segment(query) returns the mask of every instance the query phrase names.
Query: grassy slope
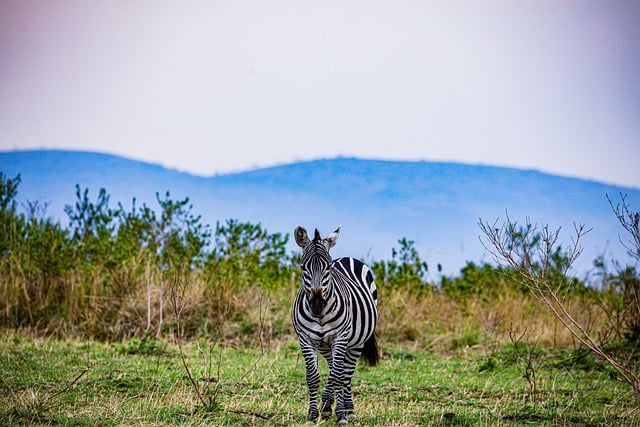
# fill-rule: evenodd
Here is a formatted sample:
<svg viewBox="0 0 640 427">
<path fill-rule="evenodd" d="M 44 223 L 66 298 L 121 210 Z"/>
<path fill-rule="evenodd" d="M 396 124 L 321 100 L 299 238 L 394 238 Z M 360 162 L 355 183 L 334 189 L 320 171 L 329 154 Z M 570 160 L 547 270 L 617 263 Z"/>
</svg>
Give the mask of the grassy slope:
<svg viewBox="0 0 640 427">
<path fill-rule="evenodd" d="M 210 410 L 204 410 L 185 374 L 177 346 L 162 342 L 137 340 L 113 344 L 69 340 L 31 339 L 10 332 L 0 335 L 0 420 L 7 425 L 270 425 L 303 425 L 306 412 L 306 387 L 304 381 L 304 365 L 297 346 L 292 343 L 266 349 L 221 349 L 203 341 L 185 346 L 188 364 L 201 387 L 209 387 L 209 397 L 216 397 Z M 607 369 L 568 368 L 557 363 L 568 355 L 544 353 L 535 359 L 536 389 L 535 395 L 507 350 L 496 354 L 492 369 L 482 370 L 487 366 L 485 352 L 471 349 L 448 355 L 406 350 L 399 347 L 388 351 L 380 366 L 375 368 L 359 367 L 354 380 L 354 395 L 360 426 L 478 425 L 638 425 L 640 421 L 629 388 L 613 379 Z M 335 425 L 332 421 L 320 424 Z M 326 365 L 322 370 L 326 379 Z"/>
</svg>

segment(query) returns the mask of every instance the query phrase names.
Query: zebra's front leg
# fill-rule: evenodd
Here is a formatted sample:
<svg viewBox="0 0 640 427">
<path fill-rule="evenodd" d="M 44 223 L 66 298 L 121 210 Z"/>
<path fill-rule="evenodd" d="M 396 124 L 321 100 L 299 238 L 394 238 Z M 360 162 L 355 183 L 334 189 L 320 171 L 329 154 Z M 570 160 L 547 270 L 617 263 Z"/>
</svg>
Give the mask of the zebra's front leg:
<svg viewBox="0 0 640 427">
<path fill-rule="evenodd" d="M 336 411 L 337 423 L 339 426 L 347 424 L 346 414 L 344 405 L 343 392 L 344 360 L 346 349 L 346 343 L 335 343 L 332 349 L 332 362 L 327 387 L 331 394 L 327 394 L 327 391 L 323 396 L 323 408 L 328 403 L 330 409 L 330 406 L 333 401 L 333 397 L 335 394 L 336 406 Z M 328 399 L 325 400 L 325 395 Z"/>
<path fill-rule="evenodd" d="M 330 384 L 328 383 L 323 393 L 322 398 L 321 416 L 324 420 L 330 418 L 333 412 L 332 407 L 335 398 L 334 395 L 334 391 Z"/>
<path fill-rule="evenodd" d="M 333 412 L 332 408 L 335 398 L 334 394 L 334 390 L 330 381 L 328 381 L 324 391 L 322 395 L 322 399 L 321 416 L 324 420 L 330 418 Z M 319 350 L 322 355 L 326 360 L 331 371 L 333 362 L 332 355 L 332 351 L 330 347 L 326 347 Z"/>
<path fill-rule="evenodd" d="M 320 379 L 317 367 L 317 353 L 314 348 L 301 342 L 301 347 L 305 362 L 306 368 L 306 379 L 309 395 L 309 404 L 307 421 L 315 421 L 319 416 L 317 399 L 318 397 L 318 391 L 320 383 Z"/>
</svg>

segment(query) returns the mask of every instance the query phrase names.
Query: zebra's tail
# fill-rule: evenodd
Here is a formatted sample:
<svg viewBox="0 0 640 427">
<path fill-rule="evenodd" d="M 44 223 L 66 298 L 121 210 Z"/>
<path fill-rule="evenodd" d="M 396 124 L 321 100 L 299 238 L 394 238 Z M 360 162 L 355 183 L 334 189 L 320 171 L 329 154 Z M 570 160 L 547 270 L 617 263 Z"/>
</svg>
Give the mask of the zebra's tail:
<svg viewBox="0 0 640 427">
<path fill-rule="evenodd" d="M 379 361 L 379 355 L 375 333 L 373 333 L 370 337 L 364 344 L 362 356 L 366 362 L 370 366 L 376 366 Z"/>
</svg>

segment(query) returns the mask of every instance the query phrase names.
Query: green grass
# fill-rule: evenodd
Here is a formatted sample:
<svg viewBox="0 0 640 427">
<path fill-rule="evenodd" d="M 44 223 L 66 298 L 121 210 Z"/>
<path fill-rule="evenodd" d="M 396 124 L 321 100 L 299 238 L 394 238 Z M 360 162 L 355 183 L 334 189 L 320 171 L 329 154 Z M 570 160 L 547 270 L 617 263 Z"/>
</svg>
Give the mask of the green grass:
<svg viewBox="0 0 640 427">
<path fill-rule="evenodd" d="M 90 426 L 143 425 L 147 426 L 192 425 L 237 426 L 241 425 L 288 426 L 305 424 L 307 393 L 304 378 L 304 364 L 296 343 L 290 343 L 265 349 L 221 348 L 203 340 L 187 344 L 184 348 L 190 370 L 206 398 L 207 406 L 203 406 L 189 380 L 176 345 L 154 340 L 134 340 L 113 344 L 87 341 L 28 338 L 13 332 L 4 332 L 0 337 L 0 425 L 65 425 Z M 464 348 L 449 356 L 397 347 L 386 349 L 380 365 L 373 368 L 358 366 L 353 387 L 359 426 L 395 426 L 560 425 L 579 426 L 640 425 L 640 418 L 629 387 L 615 380 L 611 372 L 601 365 L 568 365 L 570 352 L 542 351 L 535 361 L 535 394 L 508 348 L 495 354 L 490 364 L 483 351 Z M 335 425 L 334 419 L 317 425 Z M 327 368 L 323 363 L 321 370 L 325 379 Z"/>
</svg>

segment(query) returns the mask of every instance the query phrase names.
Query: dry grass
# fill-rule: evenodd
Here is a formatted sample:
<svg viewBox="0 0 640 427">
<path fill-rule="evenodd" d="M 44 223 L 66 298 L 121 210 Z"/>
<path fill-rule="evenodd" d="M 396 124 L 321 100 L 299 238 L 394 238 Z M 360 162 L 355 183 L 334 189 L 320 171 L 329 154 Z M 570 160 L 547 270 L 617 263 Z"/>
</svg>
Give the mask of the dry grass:
<svg viewBox="0 0 640 427">
<path fill-rule="evenodd" d="M 135 337 L 173 337 L 178 327 L 175 314 L 170 302 L 172 283 L 150 268 L 132 264 L 123 266 L 116 273 L 99 270 L 75 272 L 69 277 L 56 278 L 50 285 L 39 280 L 28 284 L 23 274 L 0 277 L 0 297 L 4 326 L 35 331 L 37 335 L 112 340 Z M 577 345 L 573 338 L 559 323 L 547 308 L 529 295 L 505 290 L 490 298 L 470 297 L 459 302 L 436 290 L 419 292 L 409 289 L 390 289 L 379 284 L 379 308 L 380 318 L 377 331 L 381 345 L 400 345 L 410 348 L 430 349 L 444 353 L 463 347 L 478 345 L 492 348 L 509 342 L 512 336 L 523 337 L 536 342 L 538 346 L 559 348 Z M 180 328 L 184 337 L 213 337 L 234 345 L 270 345 L 294 339 L 290 318 L 290 307 L 299 286 L 299 278 L 292 274 L 291 279 L 269 289 L 258 286 L 240 288 L 223 279 L 207 279 L 201 275 L 194 275 L 182 283 Z M 607 318 L 592 298 L 577 296 L 564 301 L 572 315 L 597 338 L 607 330 Z"/>
<path fill-rule="evenodd" d="M 463 302 L 457 302 L 438 292 L 419 294 L 404 290 L 395 290 L 390 292 L 382 292 L 379 302 L 380 318 L 378 331 L 382 341 L 418 348 L 428 348 L 442 352 L 447 352 L 459 345 L 470 345 L 479 344 L 500 346 L 510 341 L 510 335 L 526 336 L 537 341 L 539 346 L 559 348 L 577 345 L 573 336 L 561 326 L 549 309 L 534 298 L 525 295 L 501 294 L 496 299 L 486 300 L 471 298 Z M 606 319 L 600 308 L 588 300 L 577 297 L 567 301 L 568 310 L 596 335 L 607 326 Z"/>
</svg>

